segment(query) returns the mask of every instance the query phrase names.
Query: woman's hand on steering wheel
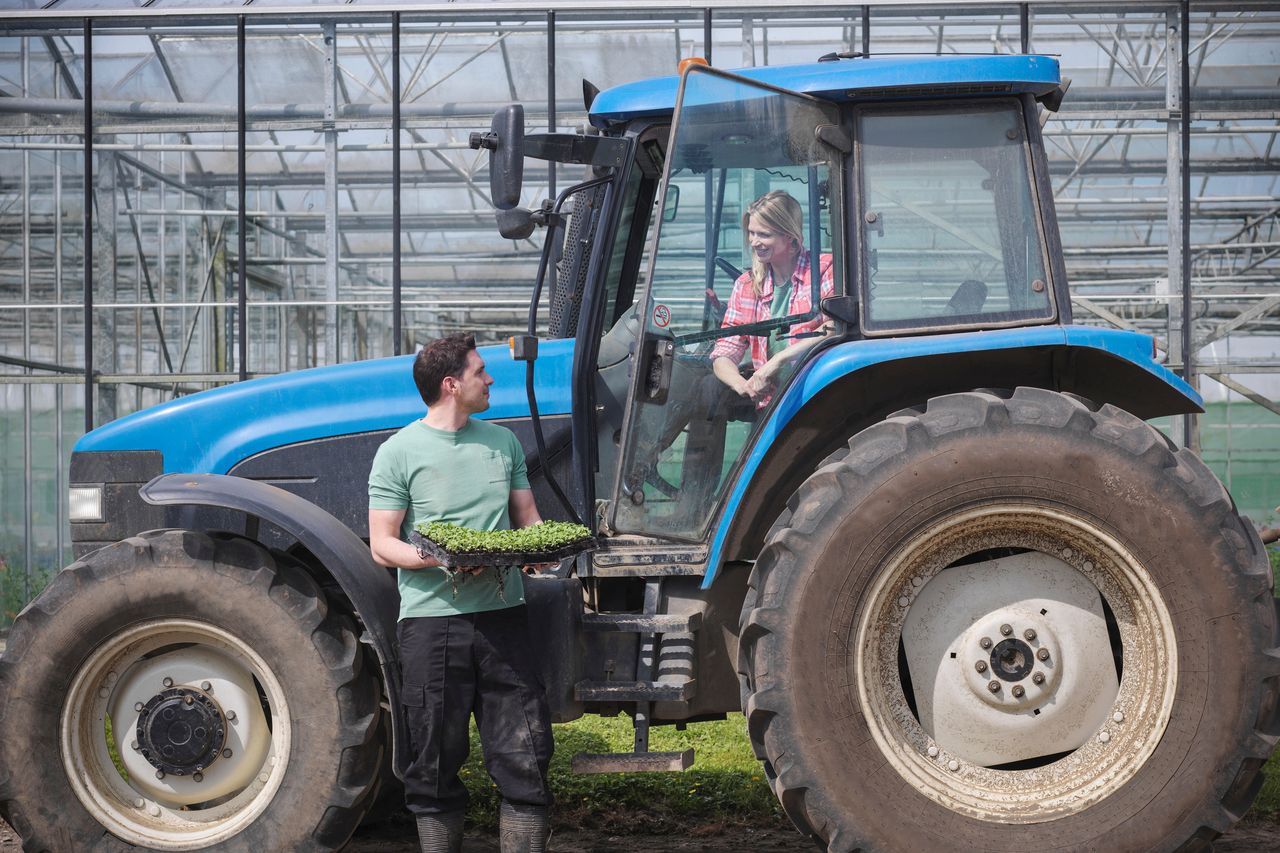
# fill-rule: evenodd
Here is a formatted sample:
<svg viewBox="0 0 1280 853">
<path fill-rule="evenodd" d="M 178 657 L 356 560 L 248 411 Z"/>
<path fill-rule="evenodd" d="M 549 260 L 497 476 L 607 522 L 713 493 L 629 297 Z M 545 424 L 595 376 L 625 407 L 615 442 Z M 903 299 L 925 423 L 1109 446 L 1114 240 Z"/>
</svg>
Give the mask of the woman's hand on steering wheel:
<svg viewBox="0 0 1280 853">
<path fill-rule="evenodd" d="M 774 384 L 774 375 L 777 369 L 767 370 L 772 363 L 772 361 L 765 364 L 746 381 L 746 396 L 757 402 L 762 398 L 770 393 Z"/>
</svg>

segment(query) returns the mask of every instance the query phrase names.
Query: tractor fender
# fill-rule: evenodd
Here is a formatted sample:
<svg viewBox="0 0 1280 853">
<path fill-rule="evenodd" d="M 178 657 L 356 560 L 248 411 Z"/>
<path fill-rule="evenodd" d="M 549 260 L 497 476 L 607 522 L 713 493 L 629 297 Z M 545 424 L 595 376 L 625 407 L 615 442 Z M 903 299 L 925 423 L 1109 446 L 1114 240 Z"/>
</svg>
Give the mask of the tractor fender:
<svg viewBox="0 0 1280 853">
<path fill-rule="evenodd" d="M 703 589 L 711 585 L 726 560 L 754 559 L 765 533 L 815 464 L 862 429 L 905 407 L 921 405 L 933 397 L 983 388 L 1037 387 L 1085 396 L 1100 404 L 1111 403 L 1143 419 L 1203 411 L 1201 396 L 1176 374 L 1154 360 L 1153 338 L 1136 332 L 1077 326 L 1046 326 L 929 336 L 848 341 L 822 349 L 805 363 L 768 412 L 730 487 L 713 529 Z"/>
<path fill-rule="evenodd" d="M 347 596 L 366 631 L 361 639 L 371 645 L 377 656 L 391 709 L 400 707 L 400 677 L 395 641 L 399 602 L 397 584 L 389 571 L 375 563 L 366 544 L 344 524 L 320 507 L 292 493 L 266 483 L 233 476 L 214 474 L 166 474 L 154 478 L 139 489 L 140 497 L 149 504 L 160 506 L 196 505 L 240 511 L 253 518 L 268 522 L 290 533 L 326 568 Z M 394 712 L 391 716 L 396 776 L 403 777 L 408 742 L 403 715 Z"/>
</svg>

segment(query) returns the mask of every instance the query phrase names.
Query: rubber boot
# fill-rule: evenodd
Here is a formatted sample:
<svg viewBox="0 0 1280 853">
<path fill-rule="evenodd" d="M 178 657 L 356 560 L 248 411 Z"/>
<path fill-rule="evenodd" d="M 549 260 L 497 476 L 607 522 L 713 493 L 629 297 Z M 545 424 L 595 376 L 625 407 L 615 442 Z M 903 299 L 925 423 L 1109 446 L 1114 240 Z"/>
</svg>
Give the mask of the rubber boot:
<svg viewBox="0 0 1280 853">
<path fill-rule="evenodd" d="M 463 839 L 464 811 L 452 812 L 417 816 L 416 821 L 421 853 L 460 853 Z"/>
<path fill-rule="evenodd" d="M 549 834 L 549 809 L 545 806 L 536 806 L 510 803 L 504 800 L 500 808 L 500 853 L 545 853 Z"/>
</svg>

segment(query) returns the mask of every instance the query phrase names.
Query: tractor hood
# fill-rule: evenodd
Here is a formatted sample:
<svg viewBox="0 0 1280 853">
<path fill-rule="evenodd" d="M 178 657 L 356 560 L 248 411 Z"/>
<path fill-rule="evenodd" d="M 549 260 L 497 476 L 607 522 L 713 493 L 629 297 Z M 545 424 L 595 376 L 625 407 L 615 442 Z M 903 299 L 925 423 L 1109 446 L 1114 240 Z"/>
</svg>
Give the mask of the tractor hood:
<svg viewBox="0 0 1280 853">
<path fill-rule="evenodd" d="M 161 404 L 122 418 L 89 432 L 76 444 L 75 451 L 162 451 L 165 473 L 225 473 L 243 459 L 272 448 L 329 437 L 400 428 L 426 412 L 411 376 L 412 356 L 400 356 L 304 370 L 236 383 Z M 495 421 L 530 416 L 525 389 L 525 364 L 512 361 L 506 346 L 488 346 L 479 349 L 495 382 L 491 390 L 491 408 L 478 417 Z M 571 400 L 570 374 L 574 340 L 541 341 L 539 358 L 535 364 L 535 387 L 540 412 L 549 415 L 569 413 Z"/>
</svg>

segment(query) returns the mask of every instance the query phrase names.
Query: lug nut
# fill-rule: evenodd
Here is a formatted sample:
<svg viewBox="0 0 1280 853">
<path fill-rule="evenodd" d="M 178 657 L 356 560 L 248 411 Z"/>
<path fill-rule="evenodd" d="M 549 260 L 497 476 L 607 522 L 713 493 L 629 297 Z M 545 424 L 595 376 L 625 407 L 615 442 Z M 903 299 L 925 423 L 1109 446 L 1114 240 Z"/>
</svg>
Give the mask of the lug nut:
<svg viewBox="0 0 1280 853">
<path fill-rule="evenodd" d="M 140 712 L 144 709 L 144 705 L 141 701 L 134 704 L 134 710 Z"/>
<path fill-rule="evenodd" d="M 184 704 L 188 705 L 192 705 L 194 702 L 194 698 L 190 695 L 184 696 Z"/>
<path fill-rule="evenodd" d="M 229 748 L 227 748 L 222 751 L 222 756 L 224 759 L 228 759 L 232 757 L 232 750 Z"/>
<path fill-rule="evenodd" d="M 1012 695 L 1016 698 L 1022 698 L 1025 694 L 1025 689 L 1020 685 L 1015 685 L 1012 689 Z"/>
<path fill-rule="evenodd" d="M 165 688 L 172 688 L 174 684 L 174 680 L 170 677 L 165 677 L 162 679 L 162 683 Z"/>
<path fill-rule="evenodd" d="M 983 673 L 987 671 L 988 666 L 985 661 L 980 660 L 975 663 L 975 668 L 978 673 Z"/>
<path fill-rule="evenodd" d="M 134 751 L 138 751 L 140 748 L 140 743 L 136 740 L 131 741 L 131 747 Z"/>
<path fill-rule="evenodd" d="M 211 690 L 212 686 L 209 681 L 203 681 L 201 684 L 201 689 L 207 692 Z"/>
<path fill-rule="evenodd" d="M 1032 680 L 1035 684 L 1040 685 L 1045 681 L 1045 677 L 1043 673 L 1037 672 L 1032 675 Z"/>
<path fill-rule="evenodd" d="M 1013 629 L 1008 623 L 1000 625 L 1000 631 L 1001 635 L 1005 636 L 1009 636 L 1013 633 Z"/>
<path fill-rule="evenodd" d="M 1037 636 L 1036 630 L 1029 628 L 1024 631 L 1024 638 L 1028 641 L 1034 641 Z"/>
<path fill-rule="evenodd" d="M 158 769 L 155 774 L 156 780 L 163 780 L 165 777 L 165 771 Z"/>
<path fill-rule="evenodd" d="M 993 680 L 988 683 L 988 689 L 992 694 L 1000 692 L 1001 687 L 999 681 Z"/>
<path fill-rule="evenodd" d="M 1043 661 L 1047 661 L 1050 656 L 1048 648 L 1042 648 L 1037 651 L 1036 656 L 1038 660 Z"/>
<path fill-rule="evenodd" d="M 192 778 L 194 782 L 199 783 L 203 781 L 203 774 L 198 771 L 194 773 Z"/>
<path fill-rule="evenodd" d="M 235 711 L 230 709 L 226 711 L 226 719 L 231 722 L 235 722 L 236 718 Z"/>
<path fill-rule="evenodd" d="M 979 642 L 980 647 L 986 650 L 991 648 L 993 644 L 991 639 L 986 637 L 982 637 Z"/>
</svg>

